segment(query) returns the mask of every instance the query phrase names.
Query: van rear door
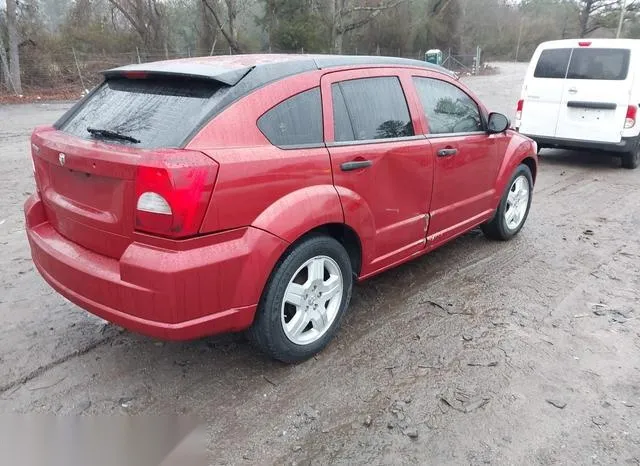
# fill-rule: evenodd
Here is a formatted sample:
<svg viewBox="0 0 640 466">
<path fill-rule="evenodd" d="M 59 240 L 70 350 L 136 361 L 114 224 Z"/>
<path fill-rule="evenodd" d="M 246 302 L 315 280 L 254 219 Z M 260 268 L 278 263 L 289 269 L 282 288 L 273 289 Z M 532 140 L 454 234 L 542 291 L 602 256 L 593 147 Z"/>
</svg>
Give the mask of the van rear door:
<svg viewBox="0 0 640 466">
<path fill-rule="evenodd" d="M 591 47 L 589 42 L 584 42 L 583 46 L 573 49 L 565 83 L 556 131 L 556 137 L 561 139 L 584 140 L 612 143 L 620 142 L 630 99 L 632 76 L 629 70 L 630 50 L 621 48 L 605 48 Z"/>
<path fill-rule="evenodd" d="M 571 48 L 545 48 L 536 53 L 532 61 L 532 66 L 524 85 L 522 98 L 524 101 L 519 129 L 524 135 L 554 137 L 562 103 L 566 72 L 571 54 Z"/>
</svg>

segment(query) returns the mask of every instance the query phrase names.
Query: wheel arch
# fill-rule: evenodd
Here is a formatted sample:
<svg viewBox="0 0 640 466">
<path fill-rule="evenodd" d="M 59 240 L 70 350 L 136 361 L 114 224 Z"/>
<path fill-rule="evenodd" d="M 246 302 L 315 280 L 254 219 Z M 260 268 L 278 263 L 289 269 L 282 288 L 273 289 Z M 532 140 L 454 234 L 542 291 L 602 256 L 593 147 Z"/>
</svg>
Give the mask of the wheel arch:
<svg viewBox="0 0 640 466">
<path fill-rule="evenodd" d="M 497 176 L 495 188 L 494 205 L 497 207 L 504 193 L 506 186 L 517 167 L 522 164 L 526 165 L 531 171 L 533 181 L 535 185 L 538 172 L 538 158 L 535 152 L 535 144 L 532 140 L 522 137 L 513 137 L 506 149 L 504 159 Z"/>
</svg>

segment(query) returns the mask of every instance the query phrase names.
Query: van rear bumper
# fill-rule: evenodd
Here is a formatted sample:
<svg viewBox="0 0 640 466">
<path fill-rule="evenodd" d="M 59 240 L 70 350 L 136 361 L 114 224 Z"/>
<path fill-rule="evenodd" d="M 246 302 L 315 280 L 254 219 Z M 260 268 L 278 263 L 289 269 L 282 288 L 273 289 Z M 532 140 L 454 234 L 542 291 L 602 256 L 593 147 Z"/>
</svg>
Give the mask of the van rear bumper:
<svg viewBox="0 0 640 466">
<path fill-rule="evenodd" d="M 583 140 L 564 139 L 524 134 L 532 139 L 537 143 L 539 148 L 581 149 L 593 151 L 598 151 L 622 153 L 633 152 L 638 144 L 639 137 L 634 137 L 622 138 L 619 143 L 614 143 L 598 142 Z"/>
</svg>

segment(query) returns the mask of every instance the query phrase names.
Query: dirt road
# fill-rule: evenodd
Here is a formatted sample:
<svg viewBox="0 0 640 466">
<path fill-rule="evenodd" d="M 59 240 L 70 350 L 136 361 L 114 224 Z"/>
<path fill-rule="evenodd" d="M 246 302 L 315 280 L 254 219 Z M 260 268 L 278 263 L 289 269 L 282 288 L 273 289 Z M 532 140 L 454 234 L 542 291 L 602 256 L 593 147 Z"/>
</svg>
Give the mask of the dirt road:
<svg viewBox="0 0 640 466">
<path fill-rule="evenodd" d="M 33 188 L 27 136 L 34 125 L 52 122 L 68 104 L 0 107 L 0 412 L 49 412 L 61 414 L 186 413 L 199 415 L 208 425 L 211 464 L 417 464 L 640 464 L 640 171 L 622 170 L 616 158 L 556 151 L 544 151 L 530 217 L 522 233 L 510 243 L 489 242 L 476 231 L 429 255 L 356 287 L 352 308 L 336 340 L 318 358 L 297 366 L 285 366 L 266 360 L 237 335 L 186 343 L 162 343 L 105 325 L 55 294 L 33 270 L 23 230 L 21 202 Z M 512 115 L 525 67 L 503 64 L 499 76 L 468 78 L 469 85 L 494 109 Z"/>
</svg>

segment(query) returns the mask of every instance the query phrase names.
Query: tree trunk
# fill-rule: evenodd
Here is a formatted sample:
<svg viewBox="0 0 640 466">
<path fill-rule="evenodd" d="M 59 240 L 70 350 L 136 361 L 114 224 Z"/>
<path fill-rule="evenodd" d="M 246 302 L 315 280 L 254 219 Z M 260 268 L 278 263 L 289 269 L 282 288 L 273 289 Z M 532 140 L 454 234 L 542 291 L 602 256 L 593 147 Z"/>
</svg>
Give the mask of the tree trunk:
<svg viewBox="0 0 640 466">
<path fill-rule="evenodd" d="M 220 31 L 224 37 L 227 41 L 231 50 L 235 53 L 242 53 L 243 49 L 238 40 L 234 36 L 234 31 L 226 31 L 225 26 L 221 20 L 220 16 L 213 7 L 209 4 L 208 0 L 201 0 L 203 4 L 211 13 L 214 18 L 217 25 Z M 237 31 L 235 34 L 237 35 Z"/>
<path fill-rule="evenodd" d="M 11 84 L 10 71 L 5 46 L 3 40 L 1 32 L 0 35 L 0 70 L 3 77 L 4 85 L 9 91 L 14 90 Z"/>
<path fill-rule="evenodd" d="M 22 94 L 21 76 L 19 54 L 19 41 L 17 27 L 16 23 L 17 19 L 16 14 L 17 7 L 16 0 L 6 0 L 7 10 L 7 19 L 9 48 L 9 70 L 13 87 L 17 94 Z"/>
<path fill-rule="evenodd" d="M 595 0 L 585 0 L 582 11 L 580 13 L 580 36 L 581 38 L 585 37 L 588 31 L 588 27 L 589 19 L 591 14 L 593 2 Z"/>
<path fill-rule="evenodd" d="M 331 15 L 331 41 L 332 53 L 338 54 L 342 54 L 342 35 L 341 28 L 342 16 L 342 12 L 344 5 L 344 1 L 338 0 L 333 0 L 332 4 Z"/>
</svg>

